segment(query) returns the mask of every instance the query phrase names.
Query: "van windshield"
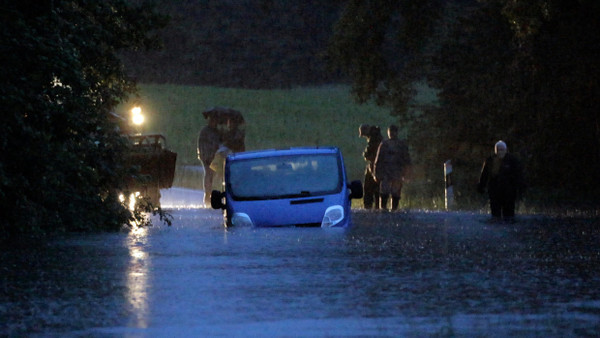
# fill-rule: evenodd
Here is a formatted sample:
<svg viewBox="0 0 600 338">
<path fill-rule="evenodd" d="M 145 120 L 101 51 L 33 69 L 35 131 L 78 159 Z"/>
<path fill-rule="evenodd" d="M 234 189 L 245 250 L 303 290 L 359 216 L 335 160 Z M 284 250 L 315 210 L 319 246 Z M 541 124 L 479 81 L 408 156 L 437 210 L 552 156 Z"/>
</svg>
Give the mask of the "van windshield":
<svg viewBox="0 0 600 338">
<path fill-rule="evenodd" d="M 342 187 L 342 168 L 339 156 L 335 154 L 317 154 L 315 155 L 301 155 L 281 156 L 234 161 L 229 164 L 227 187 L 235 200 L 249 200 L 282 198 L 312 196 L 339 192 Z"/>
</svg>

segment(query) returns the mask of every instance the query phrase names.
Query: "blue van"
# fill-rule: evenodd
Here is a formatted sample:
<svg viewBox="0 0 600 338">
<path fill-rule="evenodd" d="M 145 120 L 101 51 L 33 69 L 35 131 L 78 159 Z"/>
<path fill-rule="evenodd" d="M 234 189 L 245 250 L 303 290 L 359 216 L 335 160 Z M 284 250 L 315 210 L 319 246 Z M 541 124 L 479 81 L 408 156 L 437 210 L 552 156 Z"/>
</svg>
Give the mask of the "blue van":
<svg viewBox="0 0 600 338">
<path fill-rule="evenodd" d="M 230 154 L 225 160 L 225 192 L 214 190 L 211 196 L 211 206 L 215 209 L 224 209 L 225 226 L 242 226 L 265 227 L 286 226 L 349 227 L 350 221 L 351 198 L 362 198 L 363 192 L 361 181 L 347 182 L 347 176 L 342 155 L 338 147 L 304 147 L 286 149 L 253 151 Z"/>
</svg>

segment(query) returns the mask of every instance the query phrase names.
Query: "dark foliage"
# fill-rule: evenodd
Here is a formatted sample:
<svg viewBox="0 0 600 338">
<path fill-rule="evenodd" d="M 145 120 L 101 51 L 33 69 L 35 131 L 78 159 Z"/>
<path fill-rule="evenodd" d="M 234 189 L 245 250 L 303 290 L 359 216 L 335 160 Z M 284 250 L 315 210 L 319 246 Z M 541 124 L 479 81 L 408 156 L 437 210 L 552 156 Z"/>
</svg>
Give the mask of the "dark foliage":
<svg viewBox="0 0 600 338">
<path fill-rule="evenodd" d="M 433 118 L 437 121 L 444 121 L 444 116 L 451 117 L 455 128 L 447 135 L 454 145 L 462 140 L 481 146 L 493 144 L 494 140 L 504 138 L 526 162 L 531 184 L 557 188 L 581 193 L 593 191 L 600 186 L 595 176 L 600 169 L 600 135 L 598 130 L 599 116 L 596 108 L 600 88 L 597 80 L 599 65 L 596 56 L 600 45 L 597 35 L 599 7 L 595 2 L 585 1 L 486 1 L 477 10 L 460 16 L 460 24 L 454 26 L 454 39 L 445 41 L 443 49 L 446 53 L 434 60 L 438 71 L 432 78 L 441 90 L 442 107 Z"/>
<path fill-rule="evenodd" d="M 395 113 L 405 112 L 407 103 L 414 94 L 411 84 L 424 76 L 424 58 L 427 52 L 427 39 L 432 33 L 437 20 L 441 15 L 441 0 L 423 1 L 416 0 L 400 1 L 387 0 L 371 1 L 349 0 L 346 5 L 340 19 L 336 24 L 328 51 L 329 59 L 342 71 L 350 76 L 353 82 L 353 91 L 360 103 L 374 98 L 380 104 L 390 103 Z"/>
<path fill-rule="evenodd" d="M 118 229 L 133 217 L 117 199 L 116 191 L 127 171 L 122 162 L 127 146 L 109 115 L 114 106 L 135 90 L 134 83 L 126 79 L 121 63 L 116 56 L 116 51 L 123 48 L 150 46 L 155 40 L 149 33 L 153 27 L 158 27 L 165 21 L 160 17 L 119 0 L 97 2 L 81 0 L 55 1 L 3 1 L 0 11 L 3 27 L 0 38 L 2 76 L 0 82 L 0 98 L 4 112 L 0 116 L 0 238 L 23 232 L 29 234 L 57 230 L 77 231 Z"/>
<path fill-rule="evenodd" d="M 332 28 L 339 14 L 339 1 L 245 0 L 170 1 L 158 0 L 161 12 L 172 17 L 171 24 L 161 34 L 165 44 L 164 50 L 141 53 L 124 53 L 123 57 L 129 74 L 140 82 L 149 83 L 169 83 L 246 88 L 275 88 L 336 82 L 340 80 L 339 74 L 329 70 L 326 65 L 324 54 Z"/>
<path fill-rule="evenodd" d="M 600 5 L 592 0 L 569 1 L 565 0 L 514 1 L 496 0 L 403 1 L 349 1 L 337 28 L 330 53 L 335 63 L 353 78 L 355 91 L 359 100 L 375 99 L 380 103 L 389 105 L 410 130 L 411 144 L 425 168 L 435 166 L 449 158 L 455 159 L 476 175 L 476 169 L 498 139 L 504 139 L 512 152 L 519 154 L 525 163 L 530 185 L 573 192 L 581 196 L 600 188 L 597 174 L 600 170 L 600 119 L 597 107 L 600 89 L 598 80 L 600 61 L 597 57 L 600 45 L 598 36 Z M 439 105 L 428 107 L 416 107 L 410 103 L 415 94 L 411 90 L 414 80 L 424 80 L 439 91 Z M 388 61 L 389 54 L 398 56 L 395 65 Z M 431 9 L 410 12 L 411 8 Z M 421 33 L 410 32 L 418 26 Z"/>
</svg>

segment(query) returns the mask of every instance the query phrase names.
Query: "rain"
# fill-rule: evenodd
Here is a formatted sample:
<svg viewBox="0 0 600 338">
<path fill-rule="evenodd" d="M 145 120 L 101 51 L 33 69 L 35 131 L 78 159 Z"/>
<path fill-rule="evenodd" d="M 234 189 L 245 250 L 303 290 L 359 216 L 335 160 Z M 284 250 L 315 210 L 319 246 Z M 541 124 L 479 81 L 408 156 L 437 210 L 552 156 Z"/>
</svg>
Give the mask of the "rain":
<svg viewBox="0 0 600 338">
<path fill-rule="evenodd" d="M 453 1 L 155 1 L 156 8 L 143 1 L 49 1 L 45 6 L 29 6 L 28 2 L 5 2 L 2 11 L 3 78 L 0 150 L 0 337 L 196 337 L 211 336 L 520 337 L 600 336 L 600 217 L 598 176 L 600 161 L 598 31 L 600 7 L 589 1 Z M 355 182 L 391 193 L 392 211 L 371 209 L 366 199 L 334 208 L 327 222 L 288 222 L 296 226 L 254 227 L 249 215 L 244 227 L 225 222 L 225 210 L 210 208 L 211 204 L 227 208 L 227 163 L 230 153 L 311 146 L 340 148 L 346 166 L 338 170 L 351 184 L 339 180 L 337 192 L 358 198 Z M 402 176 L 381 177 L 380 149 L 374 135 L 387 130 L 404 145 Z M 294 204 L 320 203 L 321 197 L 305 201 L 314 190 L 301 190 Z M 348 227 L 326 228 L 342 219 L 352 216 Z M 274 209 L 258 208 L 270 222 Z M 248 196 L 254 203 L 265 195 Z"/>
</svg>

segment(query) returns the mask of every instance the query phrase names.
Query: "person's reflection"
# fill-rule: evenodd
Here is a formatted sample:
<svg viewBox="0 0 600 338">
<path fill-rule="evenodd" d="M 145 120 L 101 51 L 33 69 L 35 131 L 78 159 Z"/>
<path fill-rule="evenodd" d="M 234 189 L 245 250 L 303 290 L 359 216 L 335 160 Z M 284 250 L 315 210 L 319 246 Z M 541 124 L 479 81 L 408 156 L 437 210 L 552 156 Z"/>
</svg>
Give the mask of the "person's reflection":
<svg viewBox="0 0 600 338">
<path fill-rule="evenodd" d="M 148 322 L 148 299 L 147 292 L 148 284 L 149 258 L 146 250 L 145 252 L 148 232 L 147 228 L 137 228 L 130 233 L 128 240 L 128 247 L 130 255 L 130 263 L 127 272 L 127 300 L 131 313 L 129 326 L 140 328 L 147 328 Z"/>
</svg>

